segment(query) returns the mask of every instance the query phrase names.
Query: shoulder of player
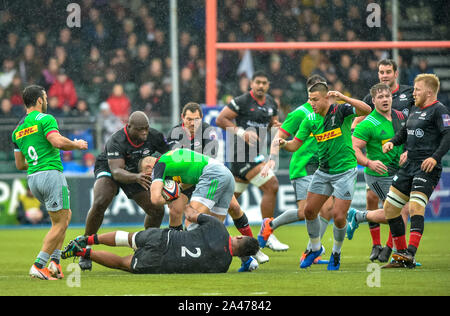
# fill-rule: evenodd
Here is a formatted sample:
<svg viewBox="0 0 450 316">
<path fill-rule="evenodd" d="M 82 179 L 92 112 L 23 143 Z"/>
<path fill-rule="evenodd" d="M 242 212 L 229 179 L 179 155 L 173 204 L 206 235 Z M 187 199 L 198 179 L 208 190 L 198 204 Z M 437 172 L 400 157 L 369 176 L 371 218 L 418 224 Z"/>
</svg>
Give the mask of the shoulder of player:
<svg viewBox="0 0 450 316">
<path fill-rule="evenodd" d="M 412 94 L 414 89 L 414 87 L 413 86 L 405 85 L 399 85 L 398 93 L 401 94 L 405 93 L 409 93 Z"/>
<path fill-rule="evenodd" d="M 235 97 L 231 100 L 231 103 L 233 103 L 233 102 L 239 106 L 243 106 L 247 105 L 252 102 L 253 99 L 250 93 L 251 92 L 247 92 L 239 96 Z"/>
<path fill-rule="evenodd" d="M 397 118 L 402 121 L 407 119 L 407 117 L 403 114 L 404 113 L 395 109 L 392 109 L 391 112 L 391 114 L 393 118 Z"/>
</svg>

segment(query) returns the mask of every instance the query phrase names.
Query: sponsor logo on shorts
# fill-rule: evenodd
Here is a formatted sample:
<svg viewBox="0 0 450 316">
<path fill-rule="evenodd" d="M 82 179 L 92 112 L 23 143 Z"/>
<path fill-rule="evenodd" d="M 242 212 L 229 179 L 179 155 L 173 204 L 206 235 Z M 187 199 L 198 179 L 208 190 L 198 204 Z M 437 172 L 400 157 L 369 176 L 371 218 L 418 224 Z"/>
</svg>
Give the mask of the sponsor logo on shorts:
<svg viewBox="0 0 450 316">
<path fill-rule="evenodd" d="M 35 133 L 38 132 L 38 126 L 36 125 L 29 127 L 19 131 L 15 133 L 16 140 L 30 135 Z"/>
<path fill-rule="evenodd" d="M 338 128 L 331 130 L 314 136 L 316 137 L 317 142 L 322 142 L 330 140 L 338 137 L 342 135 L 341 129 L 339 128 Z"/>
</svg>

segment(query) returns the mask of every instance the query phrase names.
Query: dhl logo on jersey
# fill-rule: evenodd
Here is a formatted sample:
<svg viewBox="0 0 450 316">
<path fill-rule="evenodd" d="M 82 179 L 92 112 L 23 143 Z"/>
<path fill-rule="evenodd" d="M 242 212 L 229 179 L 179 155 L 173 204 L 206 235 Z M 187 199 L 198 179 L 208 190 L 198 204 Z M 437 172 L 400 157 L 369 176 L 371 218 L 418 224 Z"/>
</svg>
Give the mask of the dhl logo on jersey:
<svg viewBox="0 0 450 316">
<path fill-rule="evenodd" d="M 38 126 L 36 125 L 29 127 L 19 131 L 15 133 L 16 140 L 17 140 L 24 137 L 35 133 L 38 132 Z"/>
<path fill-rule="evenodd" d="M 317 142 L 321 142 L 328 141 L 328 140 L 336 138 L 342 135 L 341 129 L 339 128 L 335 128 L 337 129 L 331 130 L 314 136 L 316 137 Z"/>
</svg>

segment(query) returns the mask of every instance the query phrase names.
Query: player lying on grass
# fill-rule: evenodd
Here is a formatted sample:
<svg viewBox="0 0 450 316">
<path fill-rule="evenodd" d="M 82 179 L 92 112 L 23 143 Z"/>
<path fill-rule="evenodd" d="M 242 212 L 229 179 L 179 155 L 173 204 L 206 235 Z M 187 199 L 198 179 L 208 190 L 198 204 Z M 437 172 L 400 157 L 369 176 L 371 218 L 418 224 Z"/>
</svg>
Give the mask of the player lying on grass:
<svg viewBox="0 0 450 316">
<path fill-rule="evenodd" d="M 191 222 L 200 225 L 196 229 L 188 231 L 180 231 L 172 229 L 149 228 L 141 232 L 131 233 L 120 231 L 112 232 L 99 235 L 81 236 L 70 242 L 61 255 L 63 259 L 76 256 L 90 259 L 99 264 L 114 269 L 118 269 L 137 274 L 188 273 L 223 273 L 227 272 L 234 256 L 253 256 L 259 249 L 258 241 L 252 237 L 242 236 L 231 237 L 223 223 L 215 217 L 200 213 L 191 207 L 187 207 L 185 213 L 186 218 Z M 98 251 L 85 246 L 100 244 L 114 247 L 121 246 L 134 248 L 135 253 L 124 257 L 105 251 Z"/>
<path fill-rule="evenodd" d="M 157 159 L 153 157 L 146 157 L 142 164 L 143 170 L 152 173 L 151 197 L 153 205 L 161 205 L 167 202 L 161 194 L 165 179 L 172 179 L 184 185 L 196 185 L 189 202 L 184 203 L 184 208 L 194 208 L 199 212 L 215 216 L 223 222 L 227 215 L 233 196 L 235 182 L 233 176 L 227 167 L 210 157 L 188 149 L 180 148 L 182 149 L 172 150 L 166 153 Z M 256 259 L 252 257 L 241 258 L 242 262 L 241 272 L 254 270 L 258 267 L 258 263 Z M 194 226 L 187 228 L 192 229 Z"/>
</svg>

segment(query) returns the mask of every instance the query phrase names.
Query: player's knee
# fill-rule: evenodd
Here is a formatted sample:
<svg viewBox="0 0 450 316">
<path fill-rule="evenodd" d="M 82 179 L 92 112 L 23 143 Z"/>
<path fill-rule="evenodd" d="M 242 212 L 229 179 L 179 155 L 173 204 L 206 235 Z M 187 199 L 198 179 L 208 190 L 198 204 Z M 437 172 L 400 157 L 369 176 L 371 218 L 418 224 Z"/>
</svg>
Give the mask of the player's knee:
<svg viewBox="0 0 450 316">
<path fill-rule="evenodd" d="M 425 212 L 425 209 L 428 202 L 428 198 L 427 197 L 424 193 L 418 192 L 412 192 L 410 196 L 409 211 L 411 217 L 417 215 L 424 216 Z"/>
<path fill-rule="evenodd" d="M 377 209 L 378 207 L 379 199 L 377 195 L 373 192 L 370 190 L 368 190 L 366 196 L 367 209 Z"/>
<path fill-rule="evenodd" d="M 278 181 L 276 177 L 272 177 L 270 180 L 263 185 L 259 187 L 263 192 L 265 194 L 267 194 L 276 195 L 279 189 L 279 185 Z"/>
<path fill-rule="evenodd" d="M 391 219 L 399 216 L 404 205 L 408 202 L 409 198 L 405 195 L 393 187 L 392 186 L 387 196 L 384 206 L 385 215 L 386 219 Z"/>
<path fill-rule="evenodd" d="M 243 215 L 243 211 L 241 209 L 239 204 L 232 201 L 229 206 L 228 213 L 233 219 L 238 218 L 239 218 Z"/>
</svg>

